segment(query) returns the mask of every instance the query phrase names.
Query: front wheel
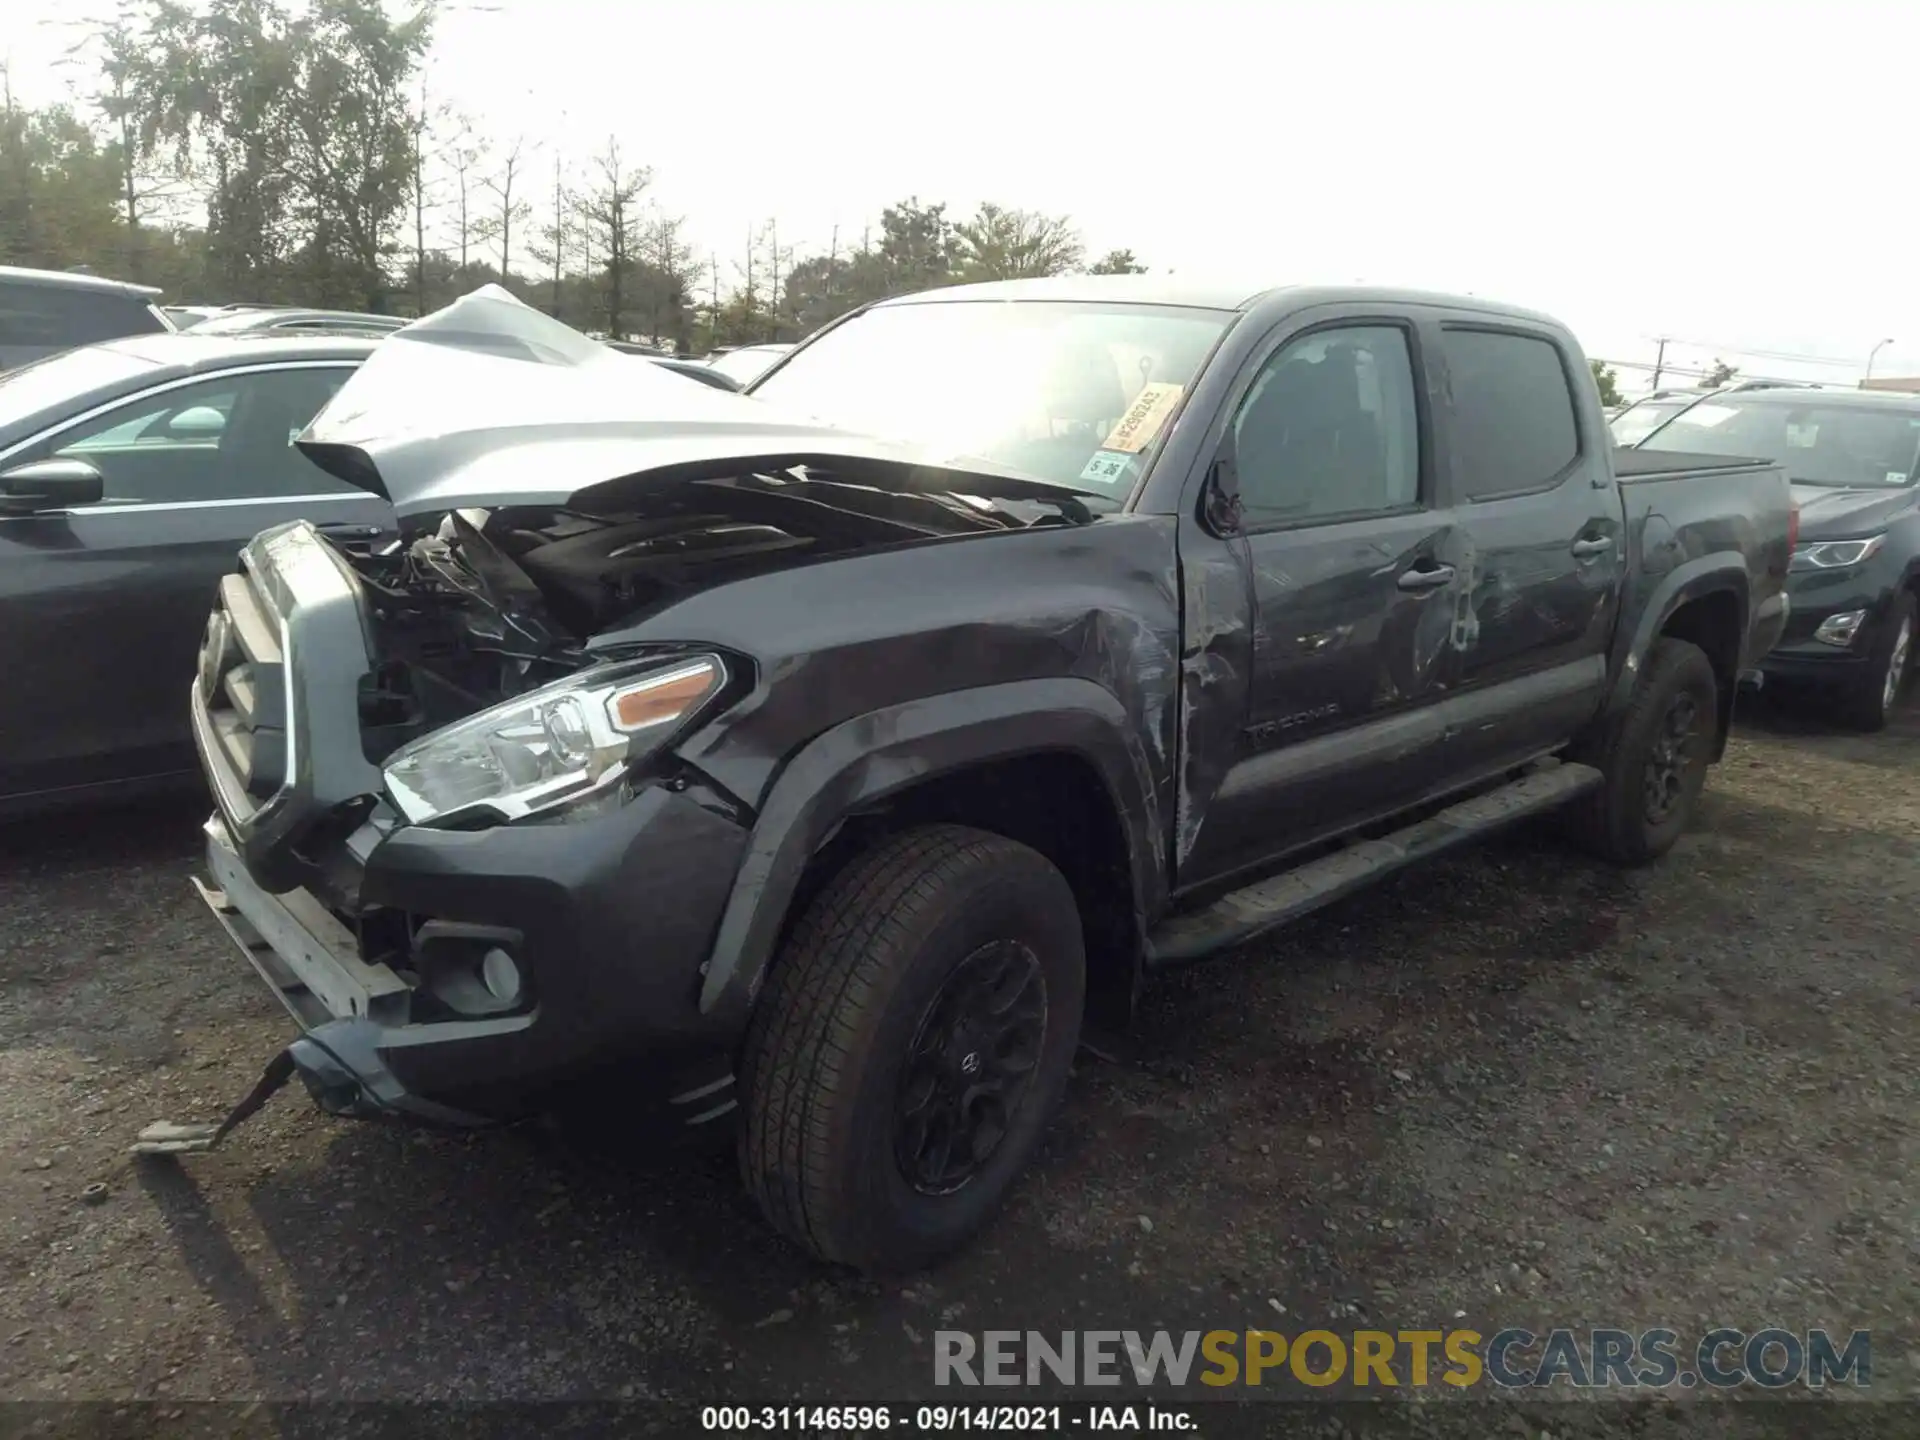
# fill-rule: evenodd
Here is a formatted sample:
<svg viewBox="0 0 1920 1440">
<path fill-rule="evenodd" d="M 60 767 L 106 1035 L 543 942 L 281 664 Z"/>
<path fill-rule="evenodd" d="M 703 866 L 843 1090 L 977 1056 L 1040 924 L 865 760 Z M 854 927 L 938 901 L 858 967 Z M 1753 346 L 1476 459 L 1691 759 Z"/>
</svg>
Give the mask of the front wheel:
<svg viewBox="0 0 1920 1440">
<path fill-rule="evenodd" d="M 1623 865 L 1643 865 L 1666 854 L 1685 830 L 1702 789 L 1719 722 L 1718 681 L 1706 654 L 1690 642 L 1665 637 L 1653 644 L 1629 704 L 1598 740 L 1577 750 L 1573 758 L 1601 769 L 1604 779 L 1599 787 L 1576 803 L 1569 818 L 1578 840 L 1601 857 Z"/>
<path fill-rule="evenodd" d="M 744 1180 L 773 1226 L 821 1258 L 884 1274 L 915 1270 L 959 1248 L 986 1224 L 1024 1168 L 1062 1097 L 1078 1037 L 1085 983 L 1083 943 L 1076 899 L 1061 873 L 1041 854 L 1002 836 L 943 824 L 885 838 L 834 877 L 808 907 L 778 958 L 750 1025 L 741 1068 L 744 1111 L 739 1153 Z"/>
<path fill-rule="evenodd" d="M 1916 603 L 1913 594 L 1902 593 L 1869 651 L 1864 670 L 1842 699 L 1842 717 L 1852 727 L 1869 733 L 1884 729 L 1890 721 L 1911 660 L 1916 620 Z"/>
</svg>

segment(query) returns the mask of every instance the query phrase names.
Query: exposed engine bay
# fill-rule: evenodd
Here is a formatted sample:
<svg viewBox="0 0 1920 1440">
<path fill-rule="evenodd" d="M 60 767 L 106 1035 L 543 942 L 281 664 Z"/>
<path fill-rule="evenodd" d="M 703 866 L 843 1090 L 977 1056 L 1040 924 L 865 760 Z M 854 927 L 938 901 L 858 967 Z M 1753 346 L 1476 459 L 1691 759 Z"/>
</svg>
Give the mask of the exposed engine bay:
<svg viewBox="0 0 1920 1440">
<path fill-rule="evenodd" d="M 889 490 L 797 469 L 779 474 L 696 480 L 650 491 L 620 515 L 531 507 L 452 511 L 431 532 L 348 557 L 366 585 L 381 665 L 362 694 L 363 737 L 368 758 L 377 762 L 416 736 L 566 675 L 586 662 L 585 642 L 617 623 L 636 620 L 687 595 L 735 580 L 880 547 L 1093 521 L 1093 514 L 1067 492 L 1005 498 Z"/>
</svg>

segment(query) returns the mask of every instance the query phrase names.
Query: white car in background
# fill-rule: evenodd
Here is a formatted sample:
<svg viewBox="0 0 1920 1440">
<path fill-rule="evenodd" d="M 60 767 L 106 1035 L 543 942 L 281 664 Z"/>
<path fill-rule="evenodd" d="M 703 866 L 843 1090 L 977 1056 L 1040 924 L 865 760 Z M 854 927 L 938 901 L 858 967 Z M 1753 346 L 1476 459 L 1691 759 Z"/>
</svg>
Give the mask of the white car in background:
<svg viewBox="0 0 1920 1440">
<path fill-rule="evenodd" d="M 742 387 L 749 385 L 794 347 L 789 343 L 778 343 L 741 346 L 712 354 L 705 361 L 709 367 L 726 375 Z"/>
</svg>

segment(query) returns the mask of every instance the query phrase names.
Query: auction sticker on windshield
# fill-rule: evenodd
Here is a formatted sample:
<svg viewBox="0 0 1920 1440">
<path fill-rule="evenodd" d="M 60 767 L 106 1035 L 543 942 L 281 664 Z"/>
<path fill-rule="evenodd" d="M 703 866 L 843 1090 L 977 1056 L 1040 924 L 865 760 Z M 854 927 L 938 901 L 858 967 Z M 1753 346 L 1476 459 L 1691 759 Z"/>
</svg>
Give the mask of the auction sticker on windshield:
<svg viewBox="0 0 1920 1440">
<path fill-rule="evenodd" d="M 1128 469 L 1132 462 L 1131 455 L 1103 449 L 1095 452 L 1079 476 L 1081 480 L 1110 487 L 1117 487 L 1126 481 Z"/>
<path fill-rule="evenodd" d="M 1149 383 L 1142 388 L 1122 418 L 1102 443 L 1100 449 L 1128 455 L 1137 454 L 1150 444 L 1169 419 L 1184 391 L 1183 385 L 1167 383 Z"/>
</svg>

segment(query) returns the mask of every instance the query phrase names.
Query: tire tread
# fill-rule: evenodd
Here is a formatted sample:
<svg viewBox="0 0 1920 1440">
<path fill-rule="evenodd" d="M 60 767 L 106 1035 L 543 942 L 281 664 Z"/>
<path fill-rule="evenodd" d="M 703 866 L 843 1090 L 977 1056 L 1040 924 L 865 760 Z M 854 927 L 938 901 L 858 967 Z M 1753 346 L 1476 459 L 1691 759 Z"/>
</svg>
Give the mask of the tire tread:
<svg viewBox="0 0 1920 1440">
<path fill-rule="evenodd" d="M 1705 652 L 1689 641 L 1664 636 L 1653 643 L 1631 698 L 1595 742 L 1576 748 L 1572 757 L 1600 769 L 1605 777 L 1601 785 L 1573 806 L 1568 820 L 1575 838 L 1587 849 L 1614 864 L 1639 866 L 1659 857 L 1669 847 L 1648 845 L 1637 796 L 1627 792 L 1640 783 L 1640 775 L 1622 773 L 1623 756 L 1640 751 L 1648 728 L 1657 722 L 1675 687 L 1690 669 L 1703 679 L 1715 703 L 1709 713 L 1717 715 L 1718 682 Z"/>
<path fill-rule="evenodd" d="M 1002 862 L 1009 854 L 1046 863 L 1037 853 L 1004 837 L 958 825 L 932 825 L 891 835 L 854 860 L 819 894 L 798 921 L 756 1004 L 744 1051 L 740 1166 L 748 1188 L 775 1229 L 823 1258 L 850 1264 L 861 1260 L 846 1216 L 837 1215 L 830 1183 L 836 1139 L 832 1124 L 851 1058 L 878 1017 L 889 971 L 914 949 L 923 930 L 920 923 L 971 868 Z"/>
</svg>

